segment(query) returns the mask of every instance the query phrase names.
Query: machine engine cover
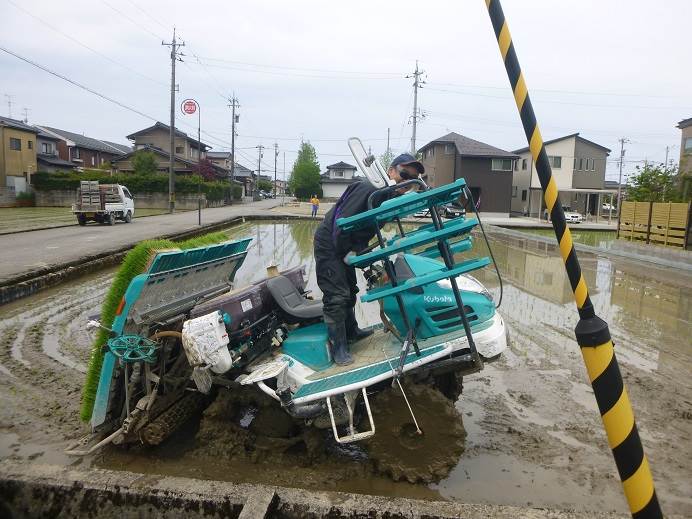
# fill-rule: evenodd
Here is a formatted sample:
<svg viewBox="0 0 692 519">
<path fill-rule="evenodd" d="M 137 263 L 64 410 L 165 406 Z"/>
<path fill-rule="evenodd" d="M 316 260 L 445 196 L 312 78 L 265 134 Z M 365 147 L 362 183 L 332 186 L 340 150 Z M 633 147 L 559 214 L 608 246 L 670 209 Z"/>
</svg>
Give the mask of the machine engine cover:
<svg viewBox="0 0 692 519">
<path fill-rule="evenodd" d="M 189 364 L 194 367 L 209 368 L 214 372 L 220 374 L 224 373 L 232 367 L 232 358 L 228 349 L 229 339 L 221 312 L 217 311 L 187 321 L 183 324 L 182 337 L 182 342 Z"/>
</svg>

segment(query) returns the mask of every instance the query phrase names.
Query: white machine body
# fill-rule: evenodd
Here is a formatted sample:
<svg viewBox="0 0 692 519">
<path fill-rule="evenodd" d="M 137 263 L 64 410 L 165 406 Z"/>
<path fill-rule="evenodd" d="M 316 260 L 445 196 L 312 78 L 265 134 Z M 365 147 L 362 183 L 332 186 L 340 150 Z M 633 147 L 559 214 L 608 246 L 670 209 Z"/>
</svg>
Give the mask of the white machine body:
<svg viewBox="0 0 692 519">
<path fill-rule="evenodd" d="M 218 374 L 226 373 L 232 366 L 233 362 L 232 357 L 228 349 L 229 339 L 221 312 L 217 311 L 186 321 L 183 325 L 182 336 L 182 342 L 188 361 L 191 366 L 210 370 Z"/>
</svg>

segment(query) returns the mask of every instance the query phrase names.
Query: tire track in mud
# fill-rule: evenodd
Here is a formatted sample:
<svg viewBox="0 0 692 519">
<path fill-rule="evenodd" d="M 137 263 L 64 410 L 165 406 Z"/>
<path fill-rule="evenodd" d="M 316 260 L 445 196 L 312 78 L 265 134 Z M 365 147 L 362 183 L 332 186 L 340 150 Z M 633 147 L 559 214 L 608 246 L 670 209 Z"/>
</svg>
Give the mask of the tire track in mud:
<svg viewBox="0 0 692 519">
<path fill-rule="evenodd" d="M 98 312 L 102 300 L 112 277 L 110 273 L 88 278 L 78 285 L 73 285 L 43 296 L 37 296 L 31 299 L 28 305 L 11 310 L 3 318 L 3 326 L 0 332 L 0 363 L 11 376 L 5 377 L 6 391 L 0 397 L 6 402 L 0 417 L 2 427 L 10 427 L 16 422 L 24 425 L 30 439 L 41 441 L 60 441 L 80 435 L 83 427 L 78 418 L 82 384 L 91 342 L 90 335 L 84 331 L 78 341 L 74 339 L 76 333 L 84 329 L 88 316 Z"/>
</svg>

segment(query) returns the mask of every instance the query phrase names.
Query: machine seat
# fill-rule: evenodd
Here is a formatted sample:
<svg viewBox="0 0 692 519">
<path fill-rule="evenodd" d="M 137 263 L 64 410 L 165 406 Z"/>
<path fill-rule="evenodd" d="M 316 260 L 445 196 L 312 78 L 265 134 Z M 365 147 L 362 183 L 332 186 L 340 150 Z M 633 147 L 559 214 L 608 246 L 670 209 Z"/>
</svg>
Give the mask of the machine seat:
<svg viewBox="0 0 692 519">
<path fill-rule="evenodd" d="M 287 277 L 280 275 L 271 278 L 267 280 L 267 287 L 271 295 L 282 310 L 288 315 L 299 321 L 311 320 L 321 318 L 323 314 L 323 306 L 321 301 L 309 300 L 304 297 Z"/>
</svg>

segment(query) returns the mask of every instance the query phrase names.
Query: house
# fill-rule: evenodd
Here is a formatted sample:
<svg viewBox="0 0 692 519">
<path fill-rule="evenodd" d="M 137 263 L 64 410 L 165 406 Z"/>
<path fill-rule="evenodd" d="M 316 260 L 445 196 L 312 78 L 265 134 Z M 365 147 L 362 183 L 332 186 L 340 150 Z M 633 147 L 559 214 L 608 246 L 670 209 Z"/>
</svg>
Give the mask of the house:
<svg viewBox="0 0 692 519">
<path fill-rule="evenodd" d="M 235 164 L 233 171 L 233 176 L 234 180 L 243 184 L 243 196 L 252 196 L 254 181 L 256 176 L 253 171 L 245 167 L 240 164 Z"/>
<path fill-rule="evenodd" d="M 363 179 L 355 175 L 357 167 L 341 161 L 326 167 L 327 171 L 321 175 L 322 198 L 327 199 L 338 199 L 343 193 L 349 185 Z"/>
<path fill-rule="evenodd" d="M 156 148 L 170 154 L 170 127 L 160 122 L 157 122 L 151 126 L 128 135 L 127 139 L 133 141 L 135 150 L 146 148 L 144 147 Z M 200 155 L 200 147 L 202 160 L 206 157 L 206 151 L 211 147 L 206 144 L 199 142 L 178 129 L 175 129 L 174 136 L 174 152 L 176 156 L 189 161 L 198 162 Z"/>
<path fill-rule="evenodd" d="M 230 173 L 232 163 L 233 161 L 231 152 L 227 151 L 206 151 L 206 158 L 212 163 L 229 171 Z"/>
<path fill-rule="evenodd" d="M 453 132 L 427 143 L 419 150 L 426 172 L 424 177 L 430 186 L 435 187 L 450 183 L 460 178 L 464 178 L 481 212 L 495 216 L 509 216 L 512 191 L 512 168 L 517 155 Z"/>
<path fill-rule="evenodd" d="M 133 173 L 135 169 L 133 161 L 133 156 L 137 153 L 143 151 L 151 152 L 155 158 L 157 171 L 161 173 L 168 173 L 169 169 L 170 157 L 168 152 L 149 145 L 141 145 L 138 149 L 113 159 L 111 163 L 113 170 L 117 172 L 128 173 Z M 198 172 L 198 162 L 175 155 L 174 170 L 175 174 L 189 175 Z M 208 164 L 216 177 L 220 180 L 224 180 L 228 179 L 230 175 L 230 171 L 213 163 Z"/>
<path fill-rule="evenodd" d="M 36 140 L 39 130 L 21 121 L 5 117 L 0 117 L 0 196 L 10 196 L 27 190 L 27 186 L 30 182 L 31 174 L 37 171 Z"/>
<path fill-rule="evenodd" d="M 70 162 L 77 168 L 98 168 L 108 164 L 112 159 L 130 151 L 130 147 L 90 137 L 80 134 L 52 127 L 38 125 L 37 128 L 43 132 L 58 139 L 56 145 L 58 158 Z"/>
<path fill-rule="evenodd" d="M 579 133 L 576 133 L 543 142 L 549 159 L 554 179 L 558 188 L 562 205 L 583 214 L 597 214 L 603 203 L 609 202 L 614 191 L 605 188 L 605 179 L 606 161 L 611 150 L 594 142 L 581 137 Z M 512 186 L 511 210 L 513 214 L 540 217 L 544 216 L 545 204 L 540 184 L 530 150 L 526 147 L 514 151 L 519 157 L 515 165 Z"/>
<path fill-rule="evenodd" d="M 116 158 L 112 162 L 114 170 L 126 173 L 134 172 L 132 157 L 139 151 L 149 151 L 153 154 L 157 163 L 157 171 L 164 173 L 169 172 L 170 154 L 170 139 L 169 126 L 158 122 L 151 126 L 128 135 L 127 138 L 133 142 L 133 148 L 130 148 L 130 152 Z M 174 170 L 176 174 L 190 174 L 198 172 L 198 162 L 201 156 L 202 161 L 209 158 L 208 165 L 215 176 L 219 179 L 228 179 L 231 169 L 218 163 L 224 164 L 224 160 L 213 160 L 207 156 L 207 150 L 211 147 L 190 137 L 185 133 L 176 129 L 174 140 Z"/>
<path fill-rule="evenodd" d="M 75 163 L 68 160 L 61 159 L 58 154 L 58 144 L 61 139 L 40 129 L 37 136 L 37 167 L 39 171 L 44 172 L 68 171 L 75 169 Z"/>
<path fill-rule="evenodd" d="M 689 194 L 692 190 L 692 117 L 679 122 L 677 126 L 681 131 L 680 157 L 679 160 L 679 172 L 682 184 L 681 187 L 683 194 L 684 200 L 688 199 Z"/>
</svg>

